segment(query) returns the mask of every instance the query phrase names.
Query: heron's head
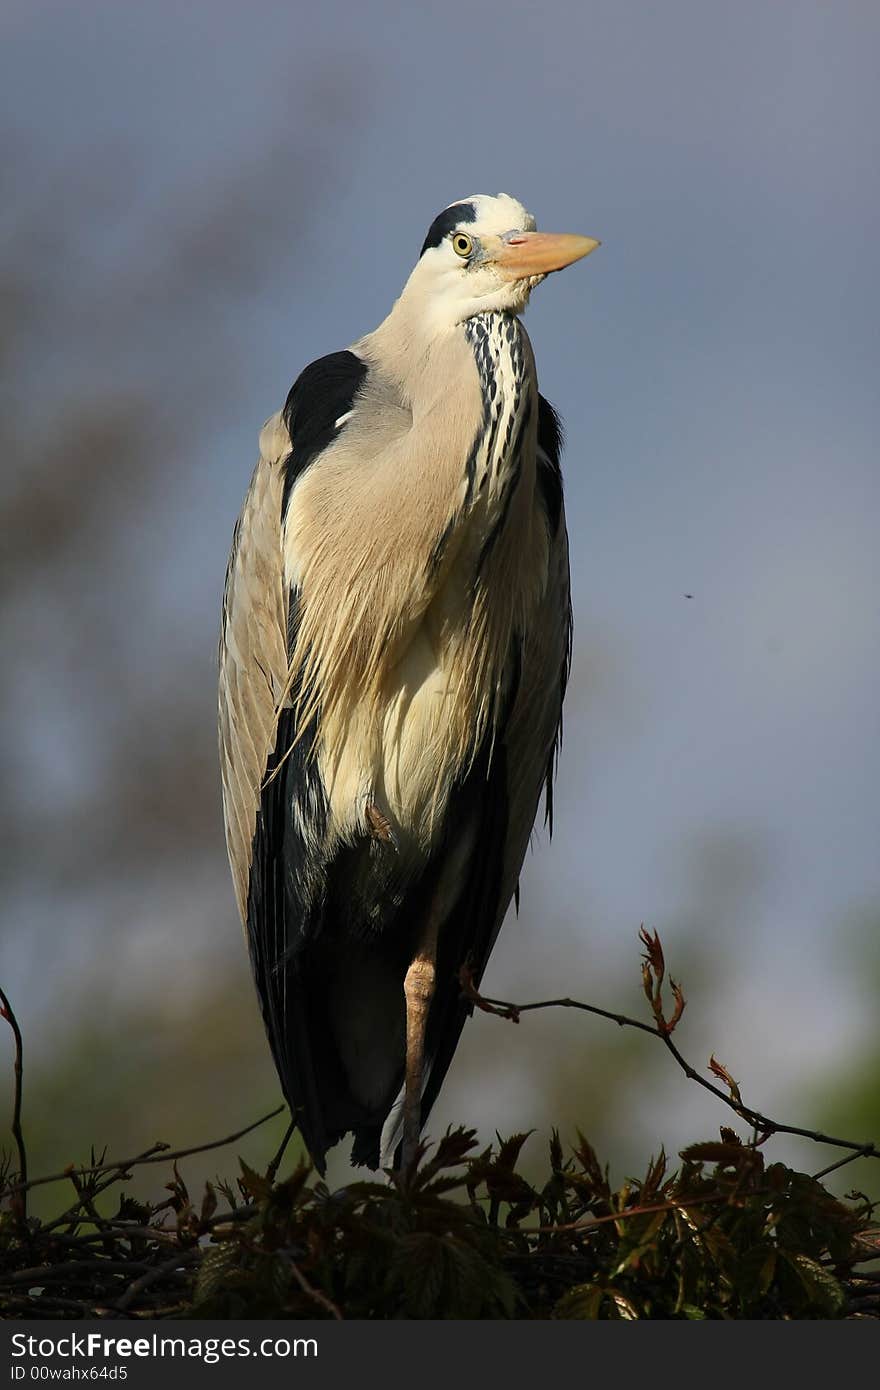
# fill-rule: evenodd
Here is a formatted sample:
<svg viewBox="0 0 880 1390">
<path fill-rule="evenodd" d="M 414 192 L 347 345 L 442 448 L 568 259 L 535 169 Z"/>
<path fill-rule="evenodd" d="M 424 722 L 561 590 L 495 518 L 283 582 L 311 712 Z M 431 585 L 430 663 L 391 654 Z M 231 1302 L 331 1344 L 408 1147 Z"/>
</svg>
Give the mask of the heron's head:
<svg viewBox="0 0 880 1390">
<path fill-rule="evenodd" d="M 485 311 L 520 312 L 524 309 L 532 289 L 551 272 L 562 269 L 589 254 L 600 243 L 586 236 L 537 232 L 534 218 L 517 200 L 507 194 L 475 195 L 450 205 L 435 218 L 428 231 L 419 259 L 408 284 L 407 292 L 416 291 L 436 327 L 451 326 Z"/>
</svg>

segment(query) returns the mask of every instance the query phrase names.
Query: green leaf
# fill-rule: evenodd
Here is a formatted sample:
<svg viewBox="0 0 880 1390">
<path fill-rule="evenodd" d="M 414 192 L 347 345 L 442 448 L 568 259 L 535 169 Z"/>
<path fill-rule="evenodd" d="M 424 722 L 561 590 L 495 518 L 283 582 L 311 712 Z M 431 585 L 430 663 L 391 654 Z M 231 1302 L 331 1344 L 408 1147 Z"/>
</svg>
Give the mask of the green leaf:
<svg viewBox="0 0 880 1390">
<path fill-rule="evenodd" d="M 223 1285 L 229 1272 L 238 1268 L 241 1261 L 241 1251 L 236 1241 L 225 1241 L 216 1245 L 209 1247 L 201 1263 L 196 1282 L 194 1296 L 194 1303 L 199 1304 L 214 1296 Z"/>
<path fill-rule="evenodd" d="M 263 1201 L 269 1196 L 272 1190 L 272 1186 L 267 1176 L 256 1173 L 244 1160 L 239 1157 L 239 1161 L 242 1177 L 242 1182 L 249 1195 L 256 1201 Z"/>
<path fill-rule="evenodd" d="M 791 1254 L 787 1252 L 780 1252 L 797 1275 L 806 1294 L 808 1305 L 830 1318 L 839 1316 L 843 1311 L 846 1301 L 846 1295 L 840 1283 L 832 1272 L 804 1254 Z"/>
<path fill-rule="evenodd" d="M 586 1283 L 575 1286 L 567 1291 L 556 1303 L 553 1313 L 555 1318 L 568 1320 L 598 1320 L 605 1293 L 604 1287 L 598 1283 Z"/>
<path fill-rule="evenodd" d="M 775 1245 L 769 1241 L 763 1241 L 751 1246 L 739 1255 L 735 1263 L 733 1274 L 734 1285 L 746 1308 L 760 1302 L 767 1294 L 775 1277 L 777 1252 Z"/>
<path fill-rule="evenodd" d="M 706 1312 L 702 1309 L 692 1304 L 683 1304 L 680 1310 L 684 1317 L 689 1320 L 705 1320 L 707 1316 Z"/>
</svg>

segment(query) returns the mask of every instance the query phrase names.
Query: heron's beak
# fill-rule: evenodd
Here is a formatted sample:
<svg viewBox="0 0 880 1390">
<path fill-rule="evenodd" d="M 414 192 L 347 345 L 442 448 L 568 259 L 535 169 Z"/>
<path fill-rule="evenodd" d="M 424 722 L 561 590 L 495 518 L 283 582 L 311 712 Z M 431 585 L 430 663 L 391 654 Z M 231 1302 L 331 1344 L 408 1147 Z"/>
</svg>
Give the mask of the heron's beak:
<svg viewBox="0 0 880 1390">
<path fill-rule="evenodd" d="M 516 280 L 545 275 L 562 269 L 587 256 L 601 244 L 598 240 L 580 235 L 531 232 L 519 232 L 499 242 L 499 248 L 493 258 L 504 277 Z"/>
</svg>

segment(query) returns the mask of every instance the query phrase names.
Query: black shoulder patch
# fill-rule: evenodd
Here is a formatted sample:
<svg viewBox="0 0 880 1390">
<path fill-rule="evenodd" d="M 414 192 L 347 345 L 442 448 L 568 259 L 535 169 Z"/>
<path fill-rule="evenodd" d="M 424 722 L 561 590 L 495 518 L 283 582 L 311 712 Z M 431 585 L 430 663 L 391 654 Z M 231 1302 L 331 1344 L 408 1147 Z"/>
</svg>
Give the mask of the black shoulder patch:
<svg viewBox="0 0 880 1390">
<path fill-rule="evenodd" d="M 335 437 L 337 420 L 351 410 L 356 395 L 366 376 L 368 368 L 365 362 L 348 349 L 322 357 L 305 368 L 290 390 L 283 412 L 283 418 L 292 442 L 292 451 L 286 463 L 283 512 L 286 508 L 292 485 L 308 465 Z"/>
<path fill-rule="evenodd" d="M 548 518 L 551 536 L 555 536 L 560 522 L 563 499 L 563 485 L 560 461 L 563 443 L 563 430 L 561 420 L 554 408 L 543 396 L 539 395 L 538 440 L 538 458 L 537 481 Z"/>
<path fill-rule="evenodd" d="M 439 246 L 444 238 L 461 223 L 473 223 L 476 219 L 476 210 L 472 202 L 464 202 L 447 207 L 435 218 L 430 227 L 421 249 L 420 258 L 427 249 Z"/>
</svg>

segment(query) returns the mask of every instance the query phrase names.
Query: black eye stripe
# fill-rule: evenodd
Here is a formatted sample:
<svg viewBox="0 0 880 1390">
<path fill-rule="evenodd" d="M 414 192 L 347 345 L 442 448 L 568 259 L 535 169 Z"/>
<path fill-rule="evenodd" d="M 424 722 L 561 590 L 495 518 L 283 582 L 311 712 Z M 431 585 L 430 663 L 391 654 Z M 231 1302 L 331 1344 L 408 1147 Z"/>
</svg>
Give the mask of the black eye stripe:
<svg viewBox="0 0 880 1390">
<path fill-rule="evenodd" d="M 455 230 L 461 224 L 468 224 L 476 221 L 476 210 L 474 204 L 466 202 L 448 207 L 435 218 L 429 229 L 421 250 L 420 257 L 427 249 L 439 246 L 445 237 Z"/>
</svg>

